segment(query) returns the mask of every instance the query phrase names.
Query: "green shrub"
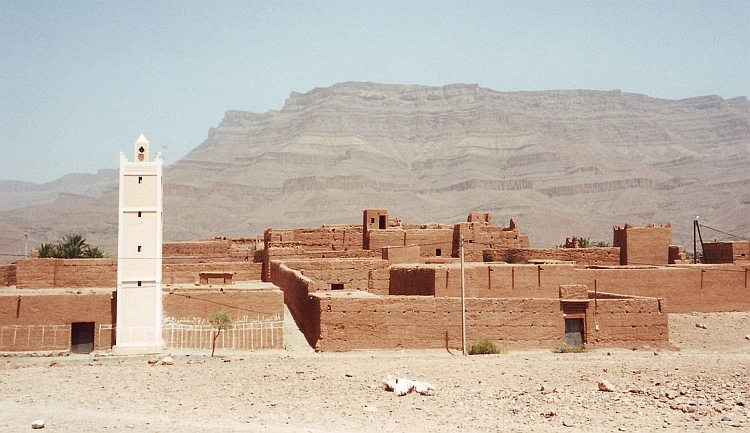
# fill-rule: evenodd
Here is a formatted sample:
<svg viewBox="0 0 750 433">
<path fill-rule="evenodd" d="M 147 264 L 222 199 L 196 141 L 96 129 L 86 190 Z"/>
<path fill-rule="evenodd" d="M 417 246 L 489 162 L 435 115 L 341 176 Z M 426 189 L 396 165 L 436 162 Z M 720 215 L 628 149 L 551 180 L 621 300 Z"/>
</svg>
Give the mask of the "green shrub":
<svg viewBox="0 0 750 433">
<path fill-rule="evenodd" d="M 498 354 L 502 352 L 490 339 L 484 339 L 477 342 L 473 342 L 468 352 L 469 355 L 486 354 Z"/>
</svg>

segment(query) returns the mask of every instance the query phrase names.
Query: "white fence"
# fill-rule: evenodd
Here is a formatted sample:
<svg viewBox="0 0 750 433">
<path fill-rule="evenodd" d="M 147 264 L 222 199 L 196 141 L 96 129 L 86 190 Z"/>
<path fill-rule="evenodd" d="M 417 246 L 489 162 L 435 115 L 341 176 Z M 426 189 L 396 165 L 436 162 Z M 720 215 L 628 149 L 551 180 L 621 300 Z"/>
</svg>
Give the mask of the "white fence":
<svg viewBox="0 0 750 433">
<path fill-rule="evenodd" d="M 30 351 L 69 350 L 71 346 L 71 325 L 0 325 L 0 351 Z M 216 342 L 216 348 L 238 350 L 277 349 L 283 348 L 283 335 L 284 321 L 276 317 L 276 320 L 243 322 L 235 323 L 231 329 L 222 331 Z M 210 325 L 202 323 L 164 323 L 162 327 L 162 335 L 165 349 L 211 349 L 215 330 Z M 96 347 L 101 348 L 103 344 L 108 344 L 114 328 L 113 324 L 99 324 L 96 335 Z M 125 330 L 129 335 L 123 337 L 128 338 L 143 337 L 137 328 Z M 107 341 L 102 341 L 104 335 Z"/>
<path fill-rule="evenodd" d="M 70 349 L 71 339 L 71 325 L 4 325 L 0 327 L 0 350 L 7 351 L 15 351 L 24 350 L 28 351 L 45 350 L 66 350 Z"/>
<path fill-rule="evenodd" d="M 277 321 L 266 321 L 235 323 L 231 329 L 222 331 L 216 341 L 216 349 L 246 350 L 283 348 L 283 320 Z M 176 323 L 163 325 L 163 336 L 165 348 L 182 349 L 211 349 L 215 329 L 206 324 L 184 324 Z"/>
</svg>

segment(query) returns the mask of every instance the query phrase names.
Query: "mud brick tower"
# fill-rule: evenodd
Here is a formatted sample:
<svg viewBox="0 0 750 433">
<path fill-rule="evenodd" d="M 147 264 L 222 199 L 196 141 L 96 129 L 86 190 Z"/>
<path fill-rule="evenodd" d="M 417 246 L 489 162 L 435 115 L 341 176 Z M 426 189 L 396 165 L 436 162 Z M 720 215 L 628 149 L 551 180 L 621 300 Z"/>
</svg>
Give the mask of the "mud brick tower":
<svg viewBox="0 0 750 433">
<path fill-rule="evenodd" d="M 163 162 L 160 152 L 152 162 L 149 158 L 149 143 L 142 134 L 135 143 L 135 160 L 131 163 L 121 152 L 119 178 L 119 221 L 118 244 L 116 341 L 113 352 L 118 355 L 159 353 L 162 349 L 162 202 L 162 176 Z"/>
</svg>

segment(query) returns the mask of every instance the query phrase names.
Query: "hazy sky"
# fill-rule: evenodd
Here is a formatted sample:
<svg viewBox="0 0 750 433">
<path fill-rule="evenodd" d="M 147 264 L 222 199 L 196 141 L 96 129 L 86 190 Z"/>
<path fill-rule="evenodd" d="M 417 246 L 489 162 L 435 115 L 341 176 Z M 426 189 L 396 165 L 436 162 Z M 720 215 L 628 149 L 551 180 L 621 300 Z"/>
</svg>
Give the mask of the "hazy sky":
<svg viewBox="0 0 750 433">
<path fill-rule="evenodd" d="M 622 90 L 671 100 L 714 93 L 725 98 L 750 95 L 750 1 L 588 2 L 508 1 L 466 2 L 270 1 L 266 2 L 64 1 L 0 0 L 0 180 L 50 181 L 68 173 L 117 167 L 120 150 L 132 158 L 132 143 L 144 132 L 154 151 L 162 150 L 169 165 L 203 142 L 210 127 L 217 126 L 227 110 L 269 111 L 281 109 L 288 94 L 348 81 L 435 85 L 469 82 L 500 91 L 569 89 Z"/>
</svg>

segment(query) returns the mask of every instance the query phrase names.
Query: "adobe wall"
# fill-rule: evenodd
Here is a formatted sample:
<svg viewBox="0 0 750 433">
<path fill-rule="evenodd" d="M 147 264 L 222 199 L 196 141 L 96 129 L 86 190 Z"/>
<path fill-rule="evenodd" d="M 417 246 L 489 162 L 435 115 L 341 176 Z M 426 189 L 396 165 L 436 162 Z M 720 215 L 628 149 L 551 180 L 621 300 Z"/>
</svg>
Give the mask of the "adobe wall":
<svg viewBox="0 0 750 433">
<path fill-rule="evenodd" d="M 191 319 L 206 320 L 210 314 L 217 310 L 225 311 L 235 322 L 239 321 L 266 320 L 274 318 L 283 318 L 284 311 L 283 304 L 283 293 L 280 289 L 264 290 L 241 290 L 229 289 L 221 292 L 217 289 L 212 290 L 196 289 L 179 289 L 172 292 L 165 292 L 163 298 L 163 318 L 168 319 Z"/>
<path fill-rule="evenodd" d="M 179 242 L 173 242 L 163 243 L 162 248 L 162 257 L 193 257 L 205 260 L 223 260 L 228 258 L 231 242 L 231 240 L 219 239 L 214 240 Z"/>
<path fill-rule="evenodd" d="M 739 241 L 737 242 L 704 242 L 702 246 L 703 250 L 703 254 L 701 261 L 708 264 L 714 264 L 733 263 L 737 261 L 745 261 L 750 260 L 750 241 Z"/>
<path fill-rule="evenodd" d="M 420 251 L 420 247 L 415 245 L 411 245 L 409 246 L 394 246 L 382 248 L 382 259 L 388 261 L 389 264 L 410 263 L 421 263 Z"/>
<path fill-rule="evenodd" d="M 60 259 L 46 258 L 44 259 L 23 259 L 17 261 L 16 287 L 20 289 L 32 289 L 61 287 L 66 288 L 109 287 L 117 287 L 117 259 L 112 258 L 96 259 Z"/>
<path fill-rule="evenodd" d="M 464 257 L 465 261 L 479 262 L 483 261 L 483 250 L 487 249 L 504 248 L 517 248 L 522 249 L 531 247 L 527 236 L 519 235 L 517 228 L 512 218 L 508 227 L 497 226 L 491 226 L 491 218 L 488 213 L 486 218 L 481 218 L 481 213 L 479 217 L 470 213 L 469 218 L 470 222 L 464 222 L 455 224 L 453 232 L 452 253 L 453 257 L 460 257 L 461 239 L 463 235 L 464 243 Z"/>
<path fill-rule="evenodd" d="M 261 280 L 262 272 L 262 263 L 255 263 L 251 261 L 231 262 L 222 262 L 196 263 L 177 264 L 173 263 L 164 263 L 162 266 L 162 282 L 164 285 L 193 283 L 199 281 L 199 272 L 224 272 L 233 273 L 233 281 L 254 281 Z"/>
<path fill-rule="evenodd" d="M 417 228 L 411 229 L 392 228 L 383 230 L 373 230 L 368 232 L 369 244 L 370 250 L 379 250 L 385 247 L 394 246 L 399 246 L 420 245 L 420 256 L 425 257 L 436 257 L 440 252 L 440 256 L 450 257 L 453 243 L 453 229 L 449 228 Z"/>
<path fill-rule="evenodd" d="M 321 259 L 325 258 L 348 259 L 378 259 L 382 258 L 382 252 L 373 250 L 339 250 L 335 251 L 327 250 L 307 250 L 306 247 L 299 245 L 289 245 L 285 243 L 275 243 L 274 245 L 263 250 L 262 277 L 262 281 L 271 281 L 271 270 L 270 263 L 275 260 L 306 259 Z"/>
<path fill-rule="evenodd" d="M 735 265 L 714 265 L 618 268 L 582 269 L 569 264 L 520 265 L 503 264 L 466 264 L 465 269 L 466 296 L 490 298 L 515 297 L 553 298 L 558 296 L 558 286 L 565 284 L 585 284 L 591 290 L 635 296 L 667 298 L 667 313 L 750 311 L 750 287 L 746 287 L 746 267 Z M 405 265 L 394 266 L 391 270 L 390 293 L 418 295 L 433 292 L 435 297 L 459 297 L 461 292 L 460 279 L 460 267 L 454 263 L 412 266 L 423 276 L 416 278 L 401 270 L 409 267 Z M 434 280 L 434 288 L 429 286 Z"/>
<path fill-rule="evenodd" d="M 94 349 L 110 349 L 113 337 L 112 325 L 116 308 L 112 292 L 106 292 L 79 294 L 56 294 L 32 292 L 28 294 L 20 294 L 16 292 L 0 294 L 0 351 L 69 350 L 71 344 L 70 325 L 74 322 L 94 322 L 95 326 Z"/>
<path fill-rule="evenodd" d="M 288 259 L 283 261 L 287 266 L 298 271 L 306 277 L 312 280 L 310 291 L 324 291 L 331 290 L 331 284 L 344 284 L 343 291 L 365 291 L 376 294 L 387 294 L 389 283 L 389 263 L 381 259 Z M 270 280 L 274 281 L 273 275 Z"/>
<path fill-rule="evenodd" d="M 397 296 L 366 298 L 323 297 L 315 294 L 320 318 L 320 338 L 314 347 L 320 351 L 345 351 L 363 349 L 402 349 L 446 348 L 461 351 L 461 298 L 410 297 Z M 502 347 L 523 348 L 553 348 L 564 346 L 565 320 L 562 303 L 557 299 L 481 299 L 471 298 L 466 300 L 467 316 L 467 343 L 489 338 Z M 585 312 L 585 340 L 588 345 L 608 347 L 668 346 L 668 316 L 659 312 L 657 299 L 598 300 L 596 316 L 591 306 Z M 594 322 L 599 322 L 599 331 L 595 331 Z"/>
<path fill-rule="evenodd" d="M 0 287 L 8 287 L 16 285 L 16 274 L 17 264 L 12 264 L 10 265 L 0 265 Z"/>
<path fill-rule="evenodd" d="M 264 240 L 266 247 L 273 246 L 277 243 L 294 243 L 304 246 L 308 251 L 316 248 L 324 250 L 331 250 L 338 251 L 343 250 L 362 249 L 363 234 L 363 230 L 362 226 L 356 225 L 328 225 L 318 228 L 300 228 L 288 230 L 280 230 L 269 228 L 264 233 Z"/>
<path fill-rule="evenodd" d="M 319 303 L 313 300 L 309 295 L 312 291 L 313 281 L 298 271 L 291 269 L 281 262 L 275 261 L 271 263 L 271 274 L 273 277 L 273 284 L 281 288 L 283 295 L 284 302 L 289 309 L 298 327 L 305 336 L 309 344 L 313 347 L 315 347 L 320 336 L 320 316 Z"/>
<path fill-rule="evenodd" d="M 620 265 L 665 265 L 669 263 L 669 248 L 672 243 L 671 228 L 670 224 L 658 227 L 651 225 L 644 227 L 633 227 L 627 224 L 622 228 L 615 226 L 613 229 L 613 246 L 620 247 L 621 256 Z"/>
<path fill-rule="evenodd" d="M 504 248 L 488 249 L 483 250 L 483 262 L 490 262 L 526 263 L 535 260 L 545 260 L 572 261 L 581 266 L 588 266 L 592 265 L 605 266 L 617 266 L 620 262 L 620 247 L 596 247 L 594 248 L 568 248 L 534 249 Z"/>
<path fill-rule="evenodd" d="M 24 259 L 18 261 L 17 268 L 16 287 L 21 289 L 117 287 L 117 259 Z M 232 272 L 234 276 L 233 281 L 245 281 L 260 280 L 262 264 L 244 261 L 238 262 L 221 261 L 205 263 L 165 263 L 162 267 L 162 284 L 177 284 L 192 283 L 198 281 L 199 272 Z"/>
</svg>

